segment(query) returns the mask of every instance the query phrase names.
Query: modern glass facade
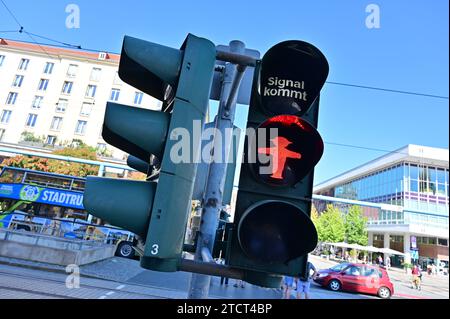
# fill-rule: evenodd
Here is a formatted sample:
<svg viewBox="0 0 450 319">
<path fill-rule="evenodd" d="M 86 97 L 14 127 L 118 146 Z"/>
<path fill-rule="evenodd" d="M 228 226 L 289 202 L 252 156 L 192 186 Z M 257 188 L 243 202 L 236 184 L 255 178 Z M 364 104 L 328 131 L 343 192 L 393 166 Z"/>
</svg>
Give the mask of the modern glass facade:
<svg viewBox="0 0 450 319">
<path fill-rule="evenodd" d="M 389 211 L 381 210 L 378 217 L 368 222 L 383 224 L 423 223 L 439 225 L 448 228 L 449 205 L 449 169 L 422 165 L 415 163 L 403 162 L 366 175 L 351 181 L 335 187 L 334 192 L 335 197 L 395 205 L 403 207 L 404 212 Z"/>
<path fill-rule="evenodd" d="M 449 240 L 448 236 L 449 226 L 449 173 L 448 150 L 410 144 L 398 150 L 378 158 L 328 180 L 316 186 L 314 191 L 315 195 L 322 195 L 313 203 L 320 214 L 325 208 L 324 203 L 331 202 L 335 205 L 341 206 L 358 205 L 362 208 L 363 213 L 368 219 L 368 233 L 369 245 L 388 248 L 398 251 L 404 255 L 391 256 L 391 263 L 399 266 L 403 262 L 409 262 L 420 263 L 426 267 L 429 263 L 433 263 L 441 267 L 448 265 L 449 255 Z M 342 202 L 332 198 L 343 198 Z M 373 205 L 368 203 L 377 203 Z"/>
</svg>

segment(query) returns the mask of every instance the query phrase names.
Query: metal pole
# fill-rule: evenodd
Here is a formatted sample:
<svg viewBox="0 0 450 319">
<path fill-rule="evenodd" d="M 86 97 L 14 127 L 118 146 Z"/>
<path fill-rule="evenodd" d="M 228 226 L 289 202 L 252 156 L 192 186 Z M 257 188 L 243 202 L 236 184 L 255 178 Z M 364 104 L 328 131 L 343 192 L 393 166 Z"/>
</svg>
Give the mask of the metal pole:
<svg viewBox="0 0 450 319">
<path fill-rule="evenodd" d="M 241 67 L 239 68 L 234 64 L 228 63 L 225 67 L 225 71 L 223 77 L 221 97 L 219 106 L 219 110 L 216 120 L 214 143 L 214 155 L 218 152 L 222 155 L 219 162 L 213 161 L 209 166 L 209 173 L 202 206 L 203 207 L 202 218 L 194 261 L 201 261 L 205 246 L 212 253 L 219 218 L 222 207 L 222 202 L 228 157 L 231 148 L 233 125 L 235 113 L 237 93 L 245 68 Z M 206 299 L 208 296 L 211 277 L 206 275 L 197 274 L 193 273 L 191 279 L 189 293 L 189 299 Z M 230 44 L 230 52 L 240 54 L 245 52 L 245 44 L 239 41 L 232 41 Z"/>
<path fill-rule="evenodd" d="M 200 273 L 202 274 L 209 275 L 221 276 L 240 280 L 244 279 L 244 272 L 242 269 L 230 268 L 229 266 L 216 264 L 209 264 L 204 262 L 200 262 L 186 259 L 180 259 L 179 269 L 180 271 Z"/>
</svg>

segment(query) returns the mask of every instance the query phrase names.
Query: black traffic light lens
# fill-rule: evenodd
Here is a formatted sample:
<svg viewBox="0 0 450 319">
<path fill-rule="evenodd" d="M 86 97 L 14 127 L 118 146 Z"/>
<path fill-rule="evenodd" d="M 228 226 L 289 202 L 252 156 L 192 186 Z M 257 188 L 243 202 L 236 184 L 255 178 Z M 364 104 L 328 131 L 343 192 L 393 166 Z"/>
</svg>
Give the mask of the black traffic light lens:
<svg viewBox="0 0 450 319">
<path fill-rule="evenodd" d="M 269 119 L 260 125 L 253 139 L 250 141 L 249 152 L 253 152 L 254 160 L 252 164 L 252 172 L 258 179 L 268 184 L 275 186 L 291 186 L 299 182 L 310 172 L 320 159 L 323 153 L 324 147 L 322 139 L 316 129 L 306 121 L 296 116 L 288 115 L 280 115 Z"/>
<path fill-rule="evenodd" d="M 242 249 L 247 256 L 263 263 L 286 263 L 294 259 L 302 256 L 313 250 L 317 244 L 317 232 L 310 218 L 299 208 L 289 203 L 280 201 L 264 201 L 250 207 L 244 214 L 240 221 L 238 228 L 238 238 Z"/>
</svg>

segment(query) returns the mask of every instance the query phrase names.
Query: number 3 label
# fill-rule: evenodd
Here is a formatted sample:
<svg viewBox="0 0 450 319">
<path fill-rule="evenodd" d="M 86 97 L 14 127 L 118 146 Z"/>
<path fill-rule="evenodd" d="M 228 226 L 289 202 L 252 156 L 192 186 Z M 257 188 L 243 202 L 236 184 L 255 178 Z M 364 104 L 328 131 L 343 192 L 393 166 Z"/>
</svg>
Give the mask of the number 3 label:
<svg viewBox="0 0 450 319">
<path fill-rule="evenodd" d="M 151 254 L 153 255 L 157 255 L 159 251 L 159 245 L 155 244 L 152 246 Z"/>
</svg>

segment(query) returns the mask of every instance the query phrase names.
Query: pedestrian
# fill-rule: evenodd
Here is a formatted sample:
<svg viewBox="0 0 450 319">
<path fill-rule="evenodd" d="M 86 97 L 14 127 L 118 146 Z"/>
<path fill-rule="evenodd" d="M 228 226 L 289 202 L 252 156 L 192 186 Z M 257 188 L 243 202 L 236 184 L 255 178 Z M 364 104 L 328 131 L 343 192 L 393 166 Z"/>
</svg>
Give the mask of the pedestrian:
<svg viewBox="0 0 450 319">
<path fill-rule="evenodd" d="M 229 278 L 227 277 L 222 276 L 220 281 L 220 285 L 223 285 L 225 283 L 226 286 L 228 286 Z M 219 262 L 220 265 L 225 265 L 225 259 L 223 258 L 221 258 Z"/>
<path fill-rule="evenodd" d="M 220 285 L 221 285 L 225 284 L 225 286 L 228 286 L 229 280 L 229 278 L 227 277 L 221 277 Z"/>
<path fill-rule="evenodd" d="M 387 270 L 390 268 L 391 264 L 391 260 L 389 254 L 387 257 L 386 255 L 385 264 Z"/>
<path fill-rule="evenodd" d="M 297 299 L 302 299 L 302 293 L 304 293 L 305 297 L 305 299 L 310 299 L 309 293 L 310 289 L 311 280 L 315 278 L 317 275 L 317 271 L 313 264 L 312 263 L 308 261 L 306 267 L 307 269 L 306 274 L 306 278 L 299 277 L 297 280 L 297 288 L 296 286 L 297 294 Z M 310 273 L 313 272 L 313 274 Z"/>
<path fill-rule="evenodd" d="M 435 264 L 433 263 L 431 266 L 431 272 L 433 275 L 437 275 L 437 268 Z"/>
<path fill-rule="evenodd" d="M 427 270 L 427 274 L 430 275 L 432 274 L 432 266 L 429 262 L 429 265 L 428 263 L 426 268 Z"/>
<path fill-rule="evenodd" d="M 377 262 L 379 266 L 383 266 L 383 259 L 381 255 L 379 255 L 377 259 Z"/>
<path fill-rule="evenodd" d="M 412 271 L 412 288 L 415 289 L 421 290 L 421 278 L 420 280 L 421 275 L 420 270 L 418 266 L 419 265 L 414 265 Z"/>
<path fill-rule="evenodd" d="M 290 299 L 291 297 L 291 293 L 293 286 L 294 282 L 294 278 L 289 276 L 284 276 L 284 280 L 283 295 L 282 299 Z"/>
</svg>

